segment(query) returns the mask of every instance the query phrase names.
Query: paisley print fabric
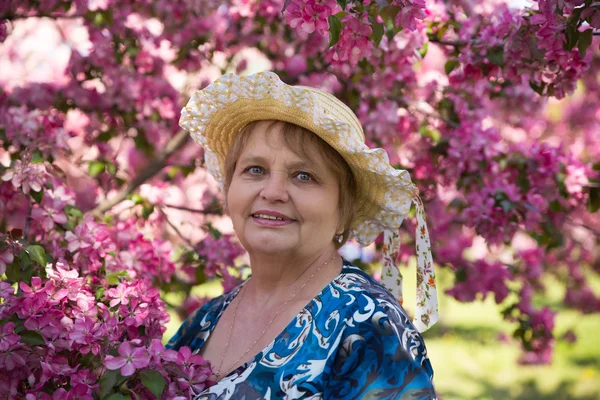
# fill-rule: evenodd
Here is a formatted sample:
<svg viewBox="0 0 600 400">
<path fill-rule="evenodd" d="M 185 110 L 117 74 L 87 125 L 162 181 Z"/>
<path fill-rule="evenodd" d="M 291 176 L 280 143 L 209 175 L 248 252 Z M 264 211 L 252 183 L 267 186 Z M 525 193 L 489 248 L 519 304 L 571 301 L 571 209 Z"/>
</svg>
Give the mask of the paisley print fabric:
<svg viewBox="0 0 600 400">
<path fill-rule="evenodd" d="M 363 271 L 345 260 L 341 273 L 320 292 L 287 326 L 272 342 L 251 360 L 230 373 L 215 385 L 197 395 L 196 399 L 222 400 L 236 399 L 436 399 L 432 382 L 433 372 L 422 337 L 413 325 L 405 311 L 390 292 Z M 182 346 L 188 346 L 198 353 L 214 328 L 223 312 L 239 292 L 243 284 L 230 292 L 210 301 L 187 318 L 166 347 L 177 349 Z"/>
</svg>

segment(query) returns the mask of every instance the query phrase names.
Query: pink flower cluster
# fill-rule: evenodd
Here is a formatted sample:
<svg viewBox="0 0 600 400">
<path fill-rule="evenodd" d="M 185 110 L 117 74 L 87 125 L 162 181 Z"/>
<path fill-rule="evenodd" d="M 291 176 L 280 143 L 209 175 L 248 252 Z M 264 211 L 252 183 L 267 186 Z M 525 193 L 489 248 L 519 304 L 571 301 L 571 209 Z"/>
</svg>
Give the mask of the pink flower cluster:
<svg viewBox="0 0 600 400">
<path fill-rule="evenodd" d="M 7 142 L 3 143 L 3 148 L 8 148 L 9 144 L 14 146 L 22 151 L 26 150 L 30 152 L 39 151 L 43 154 L 47 155 L 51 154 L 55 155 L 68 149 L 67 140 L 72 136 L 63 128 L 64 120 L 64 116 L 56 110 L 43 111 L 38 109 L 34 110 L 30 110 L 24 105 L 5 108 L 0 114 L 0 129 L 4 130 L 5 136 Z M 11 95 L 12 98 L 23 95 L 28 95 L 20 91 Z M 27 96 L 27 98 L 31 98 L 34 103 L 40 103 L 44 100 L 35 100 L 35 97 Z M 41 96 L 38 92 L 37 96 Z"/>
<path fill-rule="evenodd" d="M 329 27 L 328 17 L 333 14 L 339 8 L 335 0 L 292 0 L 287 7 L 286 21 L 292 28 L 296 28 L 307 34 L 317 32 L 322 35 L 327 35 Z"/>
<path fill-rule="evenodd" d="M 211 373 L 205 361 L 200 356 L 191 356 L 188 348 L 167 352 L 160 343 L 169 316 L 165 311 L 157 290 L 140 281 L 123 281 L 116 285 L 91 284 L 76 271 L 59 262 L 46 266 L 47 280 L 34 276 L 30 285 L 20 281 L 19 287 L 22 294 L 15 294 L 13 287 L 6 282 L 0 282 L 0 319 L 9 320 L 0 329 L 0 372 L 6 377 L 0 384 L 0 391 L 12 398 L 51 399 L 46 393 L 62 394 L 70 398 L 92 399 L 99 388 L 99 381 L 105 373 L 101 367 L 105 365 L 109 369 L 121 369 L 122 376 L 130 377 L 132 386 L 136 385 L 143 389 L 136 371 L 157 370 L 166 383 L 165 398 L 187 397 L 209 385 Z M 118 357 L 111 355 L 119 342 Z"/>
<path fill-rule="evenodd" d="M 202 241 L 198 243 L 197 248 L 199 254 L 205 257 L 205 265 L 204 269 L 205 273 L 208 277 L 214 277 L 218 272 L 224 276 L 229 275 L 226 271 L 227 267 L 233 267 L 234 265 L 233 261 L 238 257 L 244 253 L 244 249 L 235 241 L 233 240 L 233 236 L 229 234 L 225 234 L 217 239 L 213 238 L 212 235 L 207 235 Z"/>
<path fill-rule="evenodd" d="M 401 8 L 395 18 L 395 25 L 411 31 L 417 30 L 417 21 L 422 20 L 427 16 L 426 9 L 426 4 L 425 0 L 392 0 L 391 5 Z"/>
<path fill-rule="evenodd" d="M 489 263 L 483 260 L 477 260 L 476 262 L 470 263 L 465 263 L 456 269 L 457 280 L 454 286 L 445 292 L 462 302 L 471 302 L 475 300 L 479 293 L 484 299 L 489 293 L 494 295 L 495 300 L 498 304 L 502 303 L 509 293 L 507 285 L 508 281 L 512 279 L 512 274 L 507 267 L 498 262 Z"/>
<path fill-rule="evenodd" d="M 330 49 L 326 56 L 331 63 L 335 65 L 344 65 L 347 63 L 353 67 L 363 58 L 369 58 L 373 51 L 374 46 L 370 37 L 372 33 L 372 28 L 367 18 L 367 14 L 359 15 L 349 14 L 342 19 L 343 26 L 338 43 Z"/>
</svg>

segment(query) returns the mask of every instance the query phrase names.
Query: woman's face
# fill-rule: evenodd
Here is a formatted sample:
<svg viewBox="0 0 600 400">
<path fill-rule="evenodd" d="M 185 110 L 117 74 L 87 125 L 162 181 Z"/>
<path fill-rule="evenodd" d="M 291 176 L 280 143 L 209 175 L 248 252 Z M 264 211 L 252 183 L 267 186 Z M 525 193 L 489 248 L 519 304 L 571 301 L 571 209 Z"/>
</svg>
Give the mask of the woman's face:
<svg viewBox="0 0 600 400">
<path fill-rule="evenodd" d="M 278 123 L 270 126 L 270 133 L 266 132 L 268 122 L 262 122 L 256 125 L 238 159 L 227 194 L 227 210 L 232 220 L 234 228 L 242 244 L 251 255 L 260 253 L 269 254 L 277 253 L 292 256 L 309 256 L 317 253 L 329 246 L 333 247 L 332 239 L 339 229 L 339 186 L 336 178 L 317 151 L 312 162 L 296 154 L 286 147 L 281 139 L 283 125 Z"/>
</svg>

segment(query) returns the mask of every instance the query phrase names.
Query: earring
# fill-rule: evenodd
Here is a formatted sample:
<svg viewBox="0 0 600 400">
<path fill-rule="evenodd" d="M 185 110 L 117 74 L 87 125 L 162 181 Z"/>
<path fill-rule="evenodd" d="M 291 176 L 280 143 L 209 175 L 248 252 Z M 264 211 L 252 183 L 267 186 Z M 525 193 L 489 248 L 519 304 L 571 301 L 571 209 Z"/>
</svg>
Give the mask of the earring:
<svg viewBox="0 0 600 400">
<path fill-rule="evenodd" d="M 342 243 L 343 239 L 343 234 L 336 234 L 334 238 L 337 243 L 340 244 Z"/>
</svg>

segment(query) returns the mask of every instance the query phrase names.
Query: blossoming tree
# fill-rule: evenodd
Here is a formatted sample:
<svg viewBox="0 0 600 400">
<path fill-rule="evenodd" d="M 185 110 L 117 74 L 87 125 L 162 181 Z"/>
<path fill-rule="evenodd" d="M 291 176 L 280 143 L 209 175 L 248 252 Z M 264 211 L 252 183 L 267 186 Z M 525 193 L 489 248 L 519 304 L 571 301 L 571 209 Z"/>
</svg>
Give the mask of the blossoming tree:
<svg viewBox="0 0 600 400">
<path fill-rule="evenodd" d="M 0 395 L 12 398 L 187 398 L 210 385 L 210 366 L 188 349 L 166 350 L 161 343 L 170 308 L 185 316 L 205 300 L 190 294 L 195 286 L 218 278 L 226 291 L 240 282 L 242 248 L 231 234 L 215 185 L 202 165 L 202 153 L 177 126 L 180 107 L 194 91 L 226 71 L 246 72 L 260 64 L 277 72 L 288 83 L 315 86 L 334 93 L 358 112 L 370 145 L 386 148 L 393 163 L 410 171 L 426 202 L 436 264 L 453 272 L 455 283 L 446 293 L 467 303 L 493 295 L 523 348 L 523 363 L 551 363 L 555 312 L 532 304 L 532 294 L 544 291 L 544 277 L 556 275 L 566 288 L 564 303 L 585 313 L 600 312 L 600 302 L 585 277 L 599 272 L 600 202 L 600 54 L 599 50 L 600 3 L 589 0 L 539 0 L 533 9 L 512 9 L 503 2 L 399 0 L 355 1 L 316 0 L 197 2 L 110 0 L 27 0 L 0 3 L 0 293 L 0 374 Z M 182 292 L 183 304 L 166 304 L 160 294 Z M 399 257 L 406 264 L 411 254 L 409 243 Z M 414 230 L 408 220 L 406 241 Z"/>
</svg>

